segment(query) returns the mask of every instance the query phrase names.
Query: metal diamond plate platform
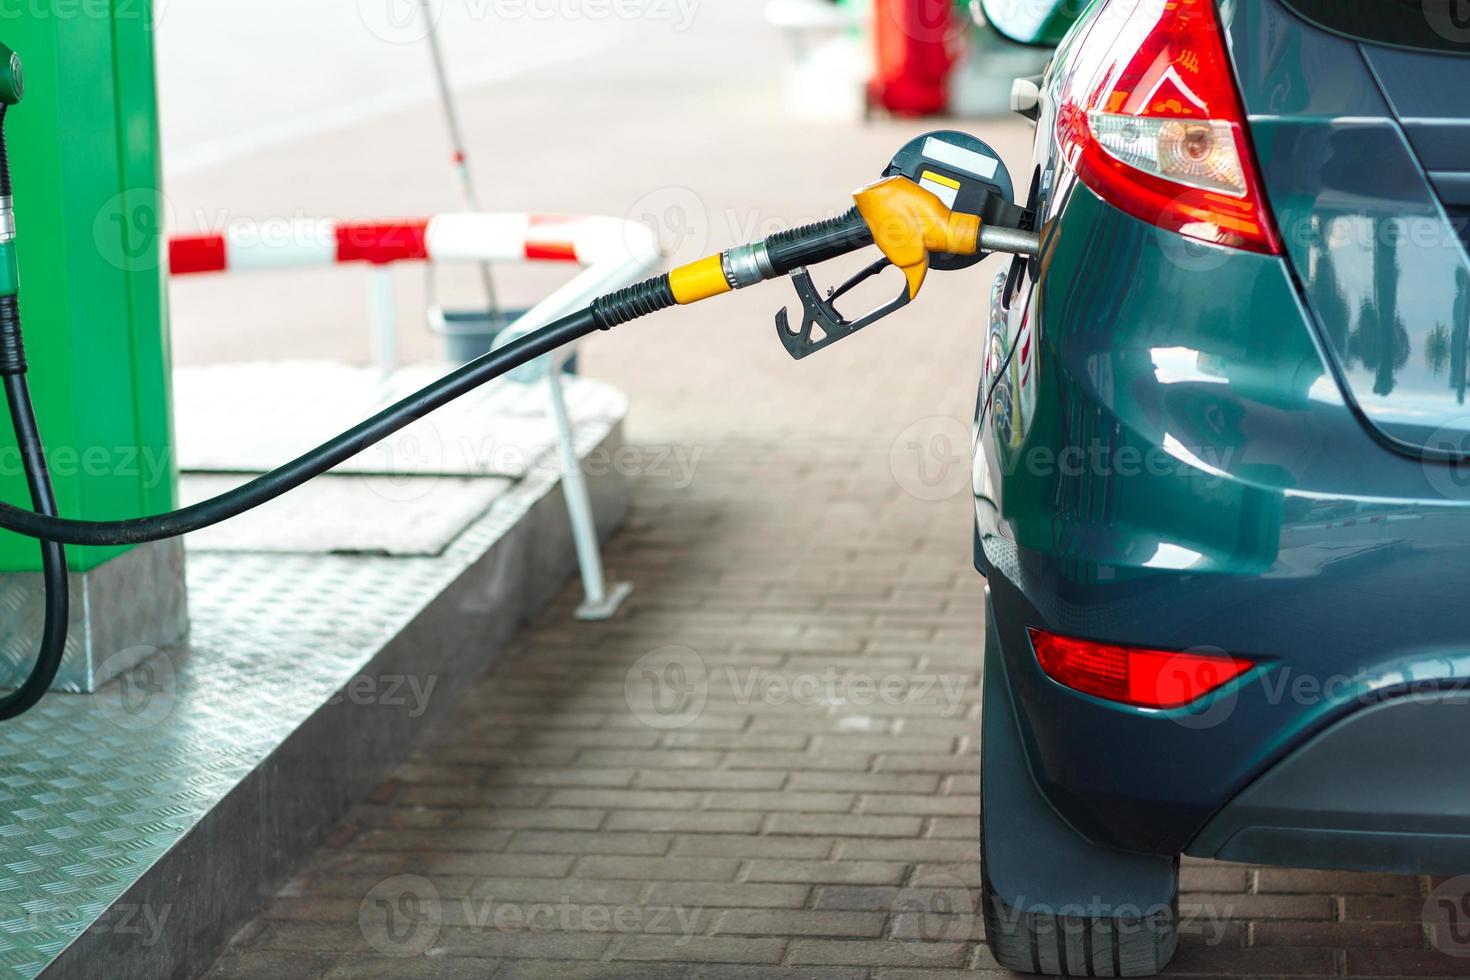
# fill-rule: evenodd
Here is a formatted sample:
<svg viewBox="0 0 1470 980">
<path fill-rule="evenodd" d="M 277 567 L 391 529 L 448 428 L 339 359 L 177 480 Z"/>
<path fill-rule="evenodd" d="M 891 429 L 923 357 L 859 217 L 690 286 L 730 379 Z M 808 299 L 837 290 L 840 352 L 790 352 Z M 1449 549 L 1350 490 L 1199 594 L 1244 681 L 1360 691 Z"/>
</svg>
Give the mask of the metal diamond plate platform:
<svg viewBox="0 0 1470 980">
<path fill-rule="evenodd" d="M 422 557 L 209 553 L 189 544 L 187 574 L 191 632 L 186 646 L 157 652 L 93 696 L 53 695 L 32 713 L 0 730 L 0 977 L 167 975 L 209 945 L 200 935 L 220 944 L 251 909 L 215 907 L 238 889 L 249 903 L 269 881 L 243 881 L 288 872 L 291 854 L 311 846 L 335 821 L 330 806 L 298 804 L 298 797 L 347 769 L 360 783 L 391 764 L 391 750 L 365 744 L 366 763 L 352 762 L 342 742 L 365 717 L 406 743 L 409 722 L 397 714 L 331 711 L 353 680 L 382 667 L 384 651 L 452 683 L 454 670 L 480 670 L 522 615 L 552 593 L 574 566 L 556 464 L 534 464 L 438 555 Z M 567 390 L 584 409 L 576 431 L 581 452 L 616 446 L 625 399 L 606 385 L 578 379 Z M 625 490 L 611 477 L 593 488 L 605 532 L 621 515 Z M 437 661 L 440 637 L 444 648 L 463 647 L 461 661 Z M 321 747 L 288 745 L 310 727 Z M 252 801 L 278 793 L 275 807 Z M 181 880 L 201 893 L 179 891 Z M 242 853 L 229 851 L 238 836 Z M 144 944 L 154 930 L 161 941 Z"/>
</svg>

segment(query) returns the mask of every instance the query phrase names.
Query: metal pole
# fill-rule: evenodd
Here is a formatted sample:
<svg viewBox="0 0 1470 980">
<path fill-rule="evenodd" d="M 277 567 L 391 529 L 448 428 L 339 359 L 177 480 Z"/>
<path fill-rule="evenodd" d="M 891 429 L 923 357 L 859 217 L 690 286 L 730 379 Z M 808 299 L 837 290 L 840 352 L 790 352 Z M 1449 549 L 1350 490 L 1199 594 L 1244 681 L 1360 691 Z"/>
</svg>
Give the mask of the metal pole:
<svg viewBox="0 0 1470 980">
<path fill-rule="evenodd" d="M 576 612 L 577 618 L 584 620 L 603 620 L 611 618 L 633 589 L 630 583 L 615 584 L 610 593 L 606 586 L 595 522 L 587 486 L 576 450 L 574 434 L 561 383 L 561 371 L 559 367 L 547 371 L 547 382 L 562 462 L 563 488 L 584 588 L 584 601 Z"/>
<path fill-rule="evenodd" d="M 370 312 L 373 328 L 375 358 L 380 370 L 384 376 L 391 374 L 398 365 L 397 314 L 392 265 L 382 264 L 373 266 L 370 271 Z"/>
<path fill-rule="evenodd" d="M 481 213 L 482 209 L 469 167 L 466 144 L 449 80 L 445 59 L 438 35 L 438 24 L 431 5 L 434 0 L 419 0 L 425 22 L 438 90 L 453 150 L 454 162 L 459 173 L 464 198 L 472 211 Z M 500 309 L 489 262 L 481 262 L 479 266 L 492 323 L 499 318 Z"/>
</svg>

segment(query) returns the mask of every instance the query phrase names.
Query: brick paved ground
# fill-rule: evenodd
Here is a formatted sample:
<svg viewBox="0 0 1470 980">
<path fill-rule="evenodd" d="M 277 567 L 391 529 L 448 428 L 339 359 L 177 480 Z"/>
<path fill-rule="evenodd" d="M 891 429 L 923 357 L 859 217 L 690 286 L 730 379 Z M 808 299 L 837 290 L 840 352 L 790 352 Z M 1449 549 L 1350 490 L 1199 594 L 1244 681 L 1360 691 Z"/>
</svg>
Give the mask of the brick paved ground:
<svg viewBox="0 0 1470 980">
<path fill-rule="evenodd" d="M 574 624 L 572 586 L 468 695 L 455 723 L 426 738 L 415 758 L 364 803 L 214 967 L 213 978 L 810 976 L 912 978 L 994 969 L 972 914 L 977 873 L 977 702 L 983 584 L 971 568 L 965 446 L 990 268 L 930 279 L 920 309 L 798 365 L 777 347 L 770 316 L 790 295 L 774 286 L 593 339 L 583 364 L 633 395 L 634 515 L 607 555 L 613 571 L 639 587 L 624 615 L 607 625 Z M 517 146 L 519 172 L 587 176 L 555 186 L 520 180 L 494 185 L 496 206 L 656 215 L 668 228 L 692 216 L 700 245 L 712 249 L 841 207 L 841 191 L 870 178 L 919 123 L 805 126 L 783 113 L 779 80 L 750 68 L 782 65 L 786 50 L 751 3 L 709 4 L 683 35 L 651 26 L 600 54 L 466 96 L 465 118 L 476 146 Z M 1470 964 L 1427 949 L 1421 919 L 1429 882 L 1410 878 L 1269 870 L 1192 862 L 1184 867 L 1185 909 L 1194 919 L 1174 968 L 1176 975 L 1470 976 Z M 434 113 L 402 110 L 376 121 L 302 139 L 289 153 L 263 153 L 170 183 L 180 216 L 413 213 L 454 205 L 451 183 L 423 162 L 443 143 Z M 181 283 L 173 288 L 177 344 L 183 361 L 259 356 L 260 350 L 365 358 L 361 277 L 315 273 Z M 420 273 L 401 271 L 406 350 L 418 356 L 434 348 L 416 320 Z M 974 123 L 1025 173 L 1030 132 L 1019 122 Z M 544 292 L 544 279 L 506 272 L 503 290 L 514 299 Z M 504 159 L 481 157 L 486 179 L 505 175 Z M 629 105 L 660 107 L 646 118 L 619 119 Z"/>
<path fill-rule="evenodd" d="M 519 977 L 941 977 L 994 969 L 973 911 L 977 884 L 977 702 L 982 584 L 964 560 L 964 497 L 928 504 L 902 492 L 889 446 L 847 442 L 815 448 L 729 439 L 708 446 L 687 489 L 657 475 L 640 477 L 633 519 L 609 552 L 612 567 L 639 584 L 627 614 L 606 625 L 572 624 L 576 589 L 568 589 L 469 696 L 455 719 L 362 805 L 216 966 L 214 978 Z M 1427 883 L 1413 878 L 1283 871 L 1190 861 L 1183 870 L 1184 913 L 1191 921 L 1172 974 L 1457 976 L 1464 963 L 1425 949 L 1421 920 Z"/>
</svg>

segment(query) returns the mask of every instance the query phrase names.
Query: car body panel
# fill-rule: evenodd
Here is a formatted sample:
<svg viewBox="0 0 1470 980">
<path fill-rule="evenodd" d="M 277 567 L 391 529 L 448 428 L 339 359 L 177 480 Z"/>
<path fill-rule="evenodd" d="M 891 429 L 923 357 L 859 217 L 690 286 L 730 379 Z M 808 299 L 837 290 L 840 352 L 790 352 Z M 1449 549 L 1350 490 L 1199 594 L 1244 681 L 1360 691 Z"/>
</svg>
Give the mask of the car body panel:
<svg viewBox="0 0 1470 980">
<path fill-rule="evenodd" d="M 1194 243 L 1122 213 L 1077 181 L 1050 136 L 1066 44 L 1045 84 L 1032 203 L 1041 224 L 1043 250 L 1036 260 L 1017 259 L 994 287 L 975 442 L 976 564 L 990 581 L 1002 656 L 1033 776 L 1048 800 L 1073 827 L 1097 844 L 1157 854 L 1179 853 L 1231 799 L 1316 734 L 1365 706 L 1423 686 L 1456 690 L 1470 675 L 1460 598 L 1470 586 L 1470 482 L 1458 467 L 1425 461 L 1392 449 L 1340 387 L 1332 352 L 1309 309 L 1301 281 L 1288 259 Z M 1119 644 L 1252 657 L 1257 668 L 1189 708 L 1160 712 L 1108 702 L 1062 687 L 1041 672 L 1025 632 L 1027 626 Z M 1292 90 L 1282 98 L 1329 119 L 1334 110 L 1321 94 Z M 1370 85 L 1331 98 L 1370 100 L 1380 93 Z M 1084 17 L 1069 42 L 1089 30 Z"/>
</svg>

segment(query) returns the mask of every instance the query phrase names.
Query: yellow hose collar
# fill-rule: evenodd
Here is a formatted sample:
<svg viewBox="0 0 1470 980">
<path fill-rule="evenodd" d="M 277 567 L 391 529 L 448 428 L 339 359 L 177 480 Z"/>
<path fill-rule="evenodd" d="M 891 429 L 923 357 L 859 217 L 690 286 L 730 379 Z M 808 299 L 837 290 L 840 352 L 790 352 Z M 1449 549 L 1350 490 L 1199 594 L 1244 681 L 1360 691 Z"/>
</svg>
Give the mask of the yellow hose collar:
<svg viewBox="0 0 1470 980">
<path fill-rule="evenodd" d="M 674 269 L 670 273 L 670 286 L 676 302 L 682 306 L 731 291 L 731 287 L 724 274 L 722 255 L 716 254 Z"/>
</svg>

